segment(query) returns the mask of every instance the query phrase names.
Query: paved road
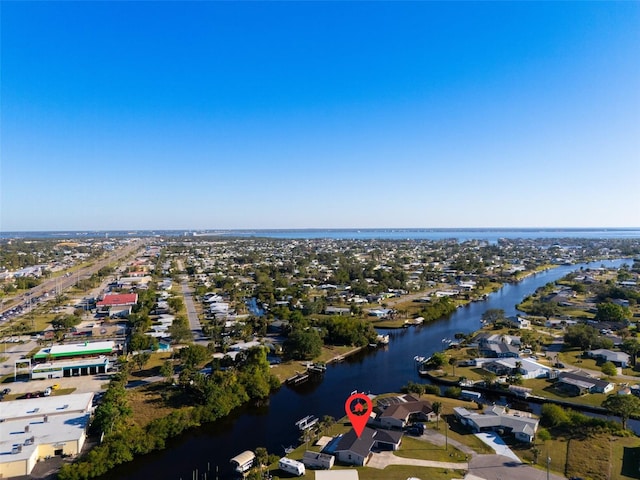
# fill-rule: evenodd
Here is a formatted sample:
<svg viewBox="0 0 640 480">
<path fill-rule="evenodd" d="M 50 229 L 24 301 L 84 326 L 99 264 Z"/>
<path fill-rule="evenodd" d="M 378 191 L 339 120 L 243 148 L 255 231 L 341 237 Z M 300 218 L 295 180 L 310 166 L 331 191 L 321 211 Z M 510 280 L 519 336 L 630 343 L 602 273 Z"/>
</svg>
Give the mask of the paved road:
<svg viewBox="0 0 640 480">
<path fill-rule="evenodd" d="M 96 273 L 102 268 L 121 260 L 145 244 L 145 240 L 139 240 L 121 249 L 116 250 L 110 255 L 96 261 L 90 266 L 84 267 L 75 272 L 70 277 L 57 277 L 46 280 L 41 284 L 18 296 L 8 300 L 0 310 L 0 314 L 8 310 L 19 304 L 27 301 L 32 297 L 37 297 L 52 290 L 65 290 L 76 284 L 79 280 L 87 278 Z"/>
<path fill-rule="evenodd" d="M 188 285 L 187 281 L 183 280 L 181 286 L 184 298 L 187 315 L 190 327 L 194 340 L 201 340 L 203 336 L 202 329 L 195 306 L 193 296 L 193 289 Z"/>
<path fill-rule="evenodd" d="M 551 473 L 547 476 L 547 472 L 518 462 L 514 462 L 511 458 L 498 455 L 476 455 L 469 461 L 469 473 L 465 476 L 465 480 L 547 480 L 566 480 L 566 477 Z"/>
<path fill-rule="evenodd" d="M 546 471 L 524 464 L 519 459 L 515 461 L 513 457 L 508 457 L 497 454 L 479 454 L 467 446 L 449 437 L 448 443 L 463 452 L 469 455 L 468 472 L 464 480 L 547 480 Z M 443 447 L 447 441 L 444 435 L 431 429 L 427 428 L 424 435 L 415 438 Z M 408 461 L 423 462 L 423 460 L 405 458 L 401 461 L 406 465 L 427 466 L 420 463 L 408 463 Z M 565 476 L 549 473 L 549 480 L 566 480 Z M 385 461 L 385 457 L 370 466 L 377 468 L 385 468 L 380 465 Z M 465 469 L 466 463 L 457 463 L 455 467 L 440 467 L 445 468 Z M 389 464 L 393 464 L 394 458 Z"/>
</svg>

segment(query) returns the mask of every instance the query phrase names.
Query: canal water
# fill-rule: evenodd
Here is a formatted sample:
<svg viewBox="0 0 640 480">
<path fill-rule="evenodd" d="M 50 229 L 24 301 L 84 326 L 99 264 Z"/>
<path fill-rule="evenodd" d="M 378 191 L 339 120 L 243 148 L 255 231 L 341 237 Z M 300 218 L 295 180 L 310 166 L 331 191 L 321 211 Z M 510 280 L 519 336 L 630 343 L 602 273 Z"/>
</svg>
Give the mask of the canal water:
<svg viewBox="0 0 640 480">
<path fill-rule="evenodd" d="M 132 462 L 119 466 L 103 478 L 130 480 L 148 478 L 191 480 L 197 468 L 200 479 L 208 471 L 207 479 L 218 479 L 232 478 L 229 459 L 245 450 L 253 450 L 257 447 L 266 447 L 270 453 L 284 455 L 284 447 L 297 444 L 299 435 L 294 423 L 307 415 L 343 417 L 345 399 L 355 390 L 373 393 L 397 391 L 410 380 L 419 381 L 414 360 L 415 355 L 428 356 L 445 348 L 444 339 L 452 339 L 457 332 L 470 333 L 480 328 L 480 318 L 487 309 L 503 309 L 508 317 L 516 313 L 515 305 L 538 288 L 582 267 L 590 268 L 618 266 L 630 260 L 617 260 L 559 267 L 533 275 L 516 284 L 508 284 L 481 302 L 475 302 L 460 308 L 447 319 L 434 322 L 423 326 L 387 331 L 392 339 L 386 348 L 366 350 L 339 363 L 329 365 L 324 379 L 317 383 L 308 383 L 294 390 L 285 386 L 271 396 L 269 403 L 260 407 L 248 406 L 240 409 L 224 420 L 196 429 L 168 442 L 167 449 L 137 458 Z"/>
</svg>

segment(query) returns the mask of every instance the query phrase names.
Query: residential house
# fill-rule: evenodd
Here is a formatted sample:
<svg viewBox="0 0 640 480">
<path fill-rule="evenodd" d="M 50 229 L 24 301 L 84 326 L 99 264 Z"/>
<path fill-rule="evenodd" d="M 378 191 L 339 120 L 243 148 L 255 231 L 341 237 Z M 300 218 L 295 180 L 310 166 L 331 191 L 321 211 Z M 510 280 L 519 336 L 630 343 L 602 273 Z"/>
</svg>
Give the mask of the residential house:
<svg viewBox="0 0 640 480">
<path fill-rule="evenodd" d="M 531 321 L 523 317 L 517 316 L 514 317 L 508 317 L 506 320 L 508 324 L 512 327 L 518 328 L 521 329 L 527 329 L 531 327 Z"/>
<path fill-rule="evenodd" d="M 328 315 L 349 315 L 352 313 L 351 312 L 350 308 L 342 307 L 331 306 L 327 306 L 325 309 L 325 314 Z"/>
<path fill-rule="evenodd" d="M 372 449 L 389 450 L 397 450 L 400 445 L 402 437 L 402 432 L 373 429 L 366 426 L 359 438 L 353 429 L 350 430 L 342 436 L 334 452 L 338 461 L 349 465 L 364 466 L 370 458 Z"/>
<path fill-rule="evenodd" d="M 532 443 L 539 424 L 539 420 L 529 416 L 526 412 L 507 413 L 506 407 L 494 406 L 481 413 L 473 412 L 461 407 L 454 407 L 454 413 L 461 423 L 477 433 L 481 432 L 502 430 L 508 433 L 512 433 L 517 440 L 528 443 Z"/>
<path fill-rule="evenodd" d="M 523 379 L 544 378 L 549 377 L 551 369 L 548 367 L 527 358 L 502 358 L 498 359 L 490 358 L 479 358 L 475 360 L 475 365 L 484 369 L 492 372 L 499 376 L 506 375 L 514 375 L 519 373 Z"/>
<path fill-rule="evenodd" d="M 403 429 L 411 420 L 430 421 L 435 420 L 436 416 L 434 413 L 430 402 L 426 401 L 417 401 L 413 396 L 406 396 L 404 397 L 396 397 L 399 403 L 385 404 L 379 404 L 376 408 L 378 412 L 375 418 L 370 421 L 371 425 L 379 426 L 383 428 L 392 429 Z"/>
<path fill-rule="evenodd" d="M 480 356 L 495 358 L 519 357 L 519 348 L 521 344 L 520 337 L 507 335 L 489 334 L 484 333 L 477 336 L 476 339 Z"/>
<path fill-rule="evenodd" d="M 625 368 L 629 365 L 630 356 L 623 352 L 617 352 L 606 349 L 596 349 L 596 350 L 587 351 L 587 355 L 592 358 L 598 359 L 604 361 L 608 361 L 619 367 Z"/>
<path fill-rule="evenodd" d="M 614 388 L 614 384 L 607 381 L 591 377 L 584 374 L 564 372 L 559 374 L 557 382 L 561 388 L 577 395 L 588 393 L 610 393 Z"/>
</svg>

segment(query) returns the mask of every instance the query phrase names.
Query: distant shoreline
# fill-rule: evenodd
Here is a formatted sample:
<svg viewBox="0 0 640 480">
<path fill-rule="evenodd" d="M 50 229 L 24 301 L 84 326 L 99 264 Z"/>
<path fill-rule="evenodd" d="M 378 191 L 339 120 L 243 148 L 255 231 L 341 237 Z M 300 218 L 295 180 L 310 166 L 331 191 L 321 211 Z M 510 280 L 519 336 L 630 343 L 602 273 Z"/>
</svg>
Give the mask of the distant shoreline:
<svg viewBox="0 0 640 480">
<path fill-rule="evenodd" d="M 475 240 L 496 241 L 503 238 L 512 239 L 553 239 L 570 238 L 593 239 L 613 239 L 640 238 L 640 227 L 624 227 L 606 228 L 589 227 L 545 228 L 525 227 L 511 228 L 499 227 L 477 228 L 386 228 L 312 228 L 290 229 L 201 229 L 113 230 L 7 231 L 0 232 L 0 239 L 56 239 L 93 238 L 114 239 L 144 237 L 181 237 L 192 238 L 204 237 L 245 238 L 249 237 L 283 239 L 342 239 L 346 240 L 367 239 L 394 240 L 444 240 L 455 239 L 460 241 Z"/>
</svg>

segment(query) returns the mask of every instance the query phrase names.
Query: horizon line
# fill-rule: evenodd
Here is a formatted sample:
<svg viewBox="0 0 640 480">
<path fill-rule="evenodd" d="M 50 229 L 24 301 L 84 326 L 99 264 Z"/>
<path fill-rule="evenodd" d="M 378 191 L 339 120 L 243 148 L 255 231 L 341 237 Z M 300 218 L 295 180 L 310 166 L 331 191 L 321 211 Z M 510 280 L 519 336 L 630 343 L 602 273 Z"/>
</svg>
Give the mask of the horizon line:
<svg viewBox="0 0 640 480">
<path fill-rule="evenodd" d="M 549 231 L 558 230 L 563 231 L 588 230 L 640 230 L 640 226 L 592 227 L 536 227 L 532 226 L 528 227 L 521 226 L 517 227 L 500 227 L 495 226 L 491 227 L 299 227 L 253 228 L 249 227 L 237 228 L 147 228 L 76 229 L 4 230 L 0 230 L 0 234 L 15 233 L 56 233 L 61 232 L 65 233 L 100 232 L 152 232 L 159 231 L 182 232 L 204 232 L 269 231 L 351 231 L 355 230 L 362 231 L 415 231 L 419 230 L 434 231 L 470 231 L 513 230 L 517 231 L 532 230 L 540 230 Z"/>
</svg>

